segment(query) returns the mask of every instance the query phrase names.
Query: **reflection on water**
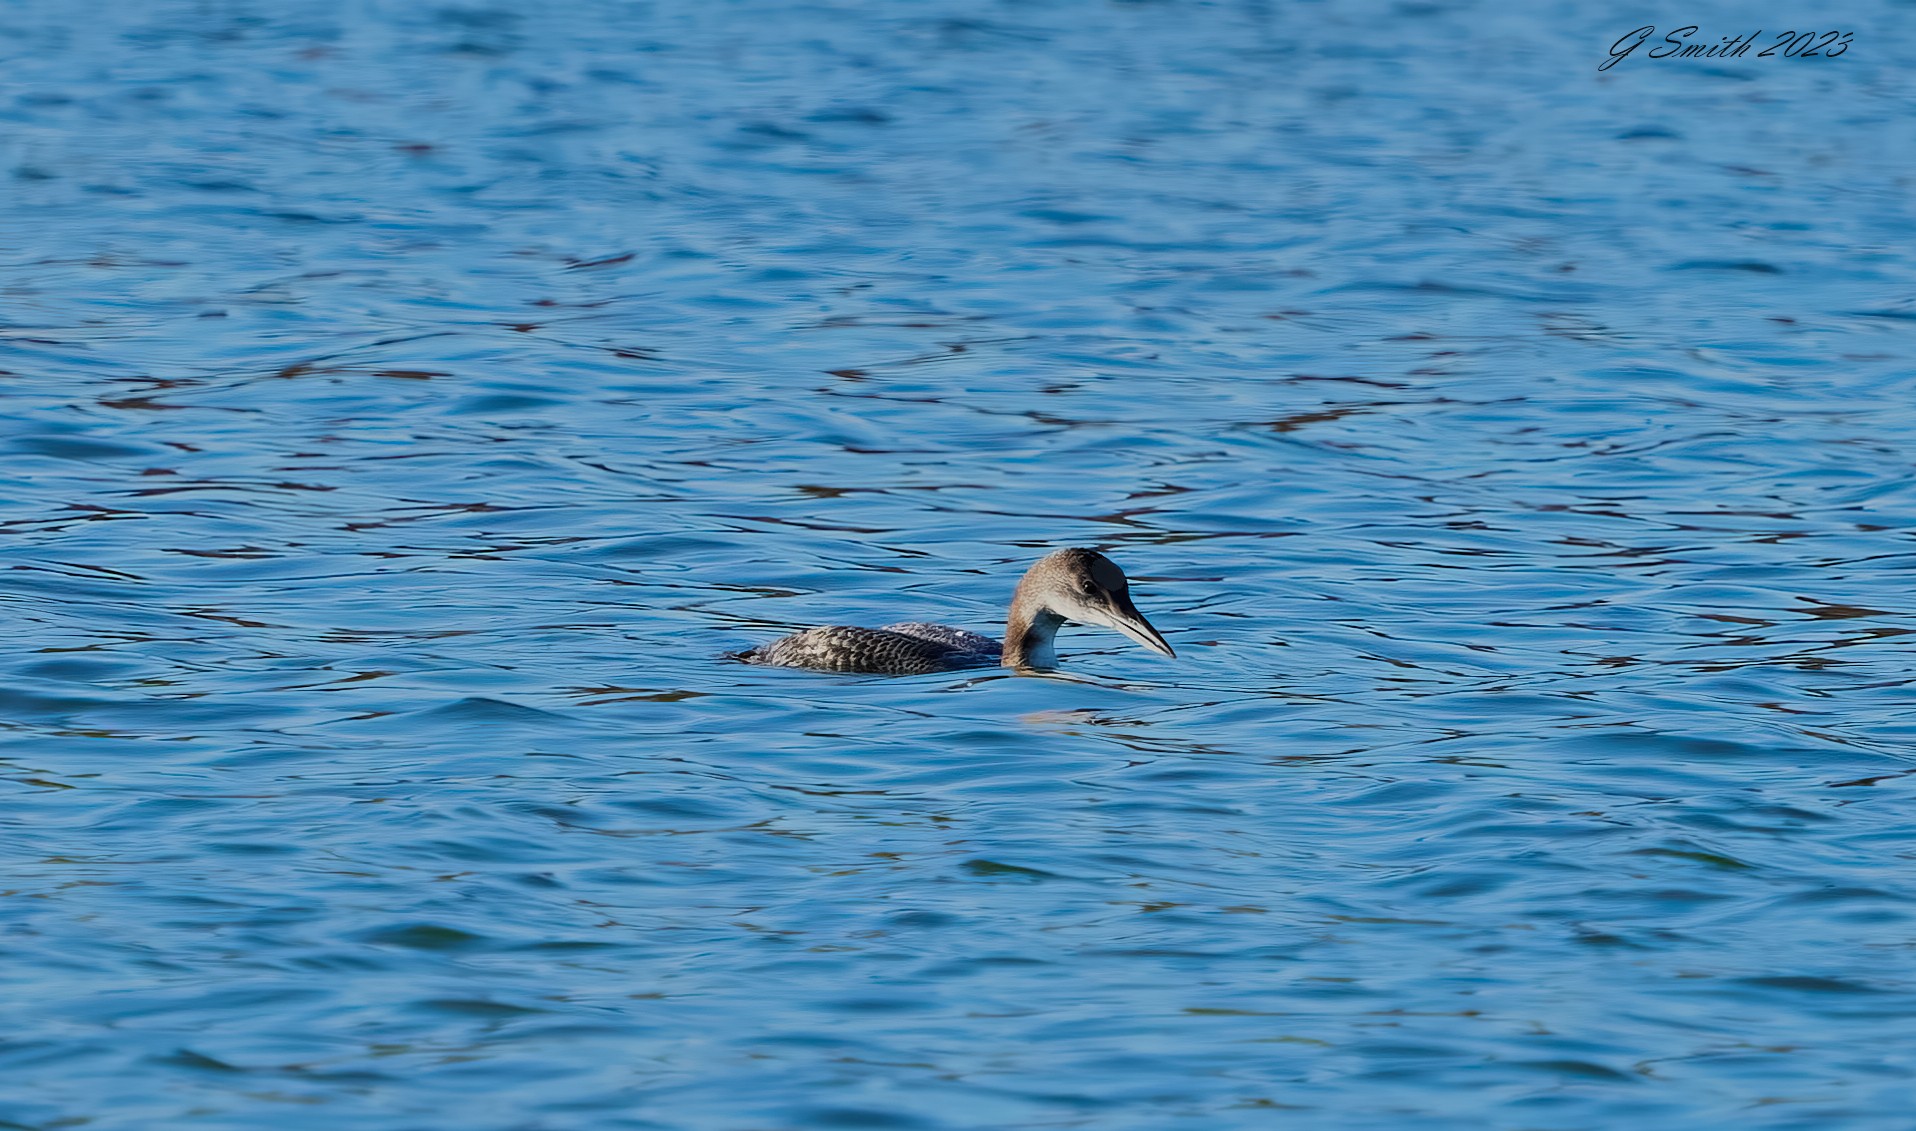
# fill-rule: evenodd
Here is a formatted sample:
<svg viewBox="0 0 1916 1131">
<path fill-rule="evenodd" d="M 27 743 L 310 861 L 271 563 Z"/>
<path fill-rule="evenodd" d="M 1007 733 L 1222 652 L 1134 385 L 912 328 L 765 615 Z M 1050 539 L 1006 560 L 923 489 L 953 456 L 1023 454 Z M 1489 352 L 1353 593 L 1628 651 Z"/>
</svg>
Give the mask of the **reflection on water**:
<svg viewBox="0 0 1916 1131">
<path fill-rule="evenodd" d="M 3 287 L 5 672 L 7 1068 L 34 1084 L 0 1097 L 6 1126 L 508 1128 L 1513 1126 L 1901 1127 L 1911 1104 L 1911 757 L 1912 299 L 1906 153 L 1908 21 L 1869 6 L 1846 60 L 1594 68 L 1631 19 L 1598 12 L 1053 2 L 1007 6 L 581 5 L 547 13 L 475 7 L 143 5 L 92 13 L 29 0 L 7 13 Z M 1134 577 L 1179 660 L 1067 629 L 1059 677 L 848 678 L 723 664 L 718 655 L 811 623 L 942 619 L 990 631 L 1027 563 L 1069 543 L 1106 547 Z"/>
</svg>

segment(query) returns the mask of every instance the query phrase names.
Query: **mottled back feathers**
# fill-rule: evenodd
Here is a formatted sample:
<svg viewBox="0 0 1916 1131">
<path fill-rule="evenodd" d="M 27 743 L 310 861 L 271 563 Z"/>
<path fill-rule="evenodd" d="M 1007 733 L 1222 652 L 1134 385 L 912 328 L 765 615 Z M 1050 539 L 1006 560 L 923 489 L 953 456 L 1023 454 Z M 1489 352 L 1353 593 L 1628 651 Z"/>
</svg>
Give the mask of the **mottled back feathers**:
<svg viewBox="0 0 1916 1131">
<path fill-rule="evenodd" d="M 849 626 L 827 626 L 808 629 L 740 654 L 738 658 L 749 663 L 839 672 L 908 675 L 933 673 L 998 663 L 998 644 L 986 637 L 945 626 L 912 623 L 877 629 Z"/>
</svg>

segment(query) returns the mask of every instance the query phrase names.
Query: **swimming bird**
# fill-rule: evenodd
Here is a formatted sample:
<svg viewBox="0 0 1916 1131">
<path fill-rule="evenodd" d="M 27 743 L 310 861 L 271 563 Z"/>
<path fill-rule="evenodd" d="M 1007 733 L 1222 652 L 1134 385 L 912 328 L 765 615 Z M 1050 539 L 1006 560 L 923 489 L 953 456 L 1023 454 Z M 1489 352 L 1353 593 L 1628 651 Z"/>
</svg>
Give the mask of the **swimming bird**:
<svg viewBox="0 0 1916 1131">
<path fill-rule="evenodd" d="M 1124 573 L 1106 557 L 1091 549 L 1069 548 L 1044 556 L 1025 573 L 1013 595 L 1003 641 L 947 625 L 912 622 L 891 624 L 879 629 L 848 626 L 830 626 L 808 629 L 733 656 L 748 663 L 841 672 L 902 675 L 924 674 L 997 664 L 1024 671 L 1056 668 L 1054 634 L 1065 623 L 1095 624 L 1113 628 L 1153 651 L 1175 658 L 1174 650 L 1132 603 Z"/>
</svg>

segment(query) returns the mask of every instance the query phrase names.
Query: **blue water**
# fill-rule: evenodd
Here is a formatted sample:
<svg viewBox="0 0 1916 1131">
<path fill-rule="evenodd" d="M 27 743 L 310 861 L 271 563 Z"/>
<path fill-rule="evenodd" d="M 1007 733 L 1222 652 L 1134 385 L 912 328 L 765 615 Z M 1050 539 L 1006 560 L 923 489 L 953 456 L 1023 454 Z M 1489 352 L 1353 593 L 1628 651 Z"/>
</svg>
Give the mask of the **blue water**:
<svg viewBox="0 0 1916 1131">
<path fill-rule="evenodd" d="M 1916 1102 L 1916 541 L 1915 20 L 1896 2 L 1816 11 L 1856 40 L 1843 58 L 1598 62 L 1632 27 L 1696 22 L 1710 39 L 1785 23 L 1723 6 L 1177 3 L 591 3 L 537 6 L 15 0 L 0 9 L 0 562 L 8 647 L 0 657 L 0 1127 L 120 1129 L 1475 1128 L 1907 1128 Z M 1064 544 L 1104 548 L 1180 655 L 1168 661 L 1105 631 L 1066 630 L 1060 676 L 849 677 L 728 665 L 720 656 L 804 625 L 937 618 L 991 631 L 1025 565 Z"/>
</svg>

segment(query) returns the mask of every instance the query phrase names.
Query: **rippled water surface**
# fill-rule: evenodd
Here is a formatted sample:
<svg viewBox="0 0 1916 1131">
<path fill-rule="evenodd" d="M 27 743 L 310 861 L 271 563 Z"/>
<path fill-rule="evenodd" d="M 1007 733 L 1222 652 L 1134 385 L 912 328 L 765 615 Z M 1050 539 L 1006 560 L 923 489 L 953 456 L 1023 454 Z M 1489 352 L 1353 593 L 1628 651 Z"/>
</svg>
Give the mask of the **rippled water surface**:
<svg viewBox="0 0 1916 1131">
<path fill-rule="evenodd" d="M 1497 1128 L 1906 1127 L 1916 1099 L 1916 640 L 1916 300 L 1911 9 L 1894 3 L 1815 13 L 1856 34 L 1846 58 L 1598 63 L 1621 33 L 1682 18 L 1714 38 L 1782 21 L 1727 9 L 1204 3 L 625 3 L 484 7 L 20 0 L 0 8 L 0 376 L 5 621 L 0 1126 L 39 1129 Z M 1059 676 L 850 677 L 742 666 L 720 656 L 807 624 L 939 619 L 991 630 L 1024 566 L 1061 544 L 1108 551 L 1180 656 L 1167 661 L 1104 631 L 1066 630 Z"/>
</svg>

